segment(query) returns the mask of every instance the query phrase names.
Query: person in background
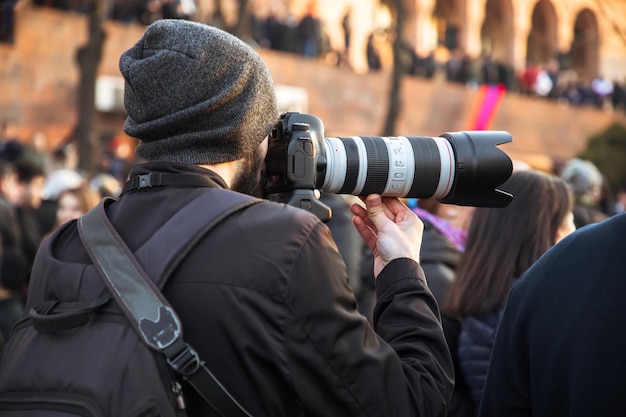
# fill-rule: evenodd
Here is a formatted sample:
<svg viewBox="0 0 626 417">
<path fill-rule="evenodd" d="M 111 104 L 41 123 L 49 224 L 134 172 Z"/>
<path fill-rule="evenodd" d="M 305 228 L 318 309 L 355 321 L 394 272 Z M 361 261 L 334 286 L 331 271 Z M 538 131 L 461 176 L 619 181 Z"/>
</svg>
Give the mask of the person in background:
<svg viewBox="0 0 626 417">
<path fill-rule="evenodd" d="M 565 182 L 557 176 L 535 170 L 517 171 L 501 186 L 502 190 L 511 193 L 514 197 L 510 204 L 503 208 L 476 208 L 471 221 L 466 242 L 466 249 L 461 258 L 454 281 L 450 285 L 442 310 L 447 314 L 458 318 L 462 321 L 457 352 L 461 374 L 455 377 L 463 380 L 470 389 L 475 409 L 479 407 L 496 330 L 500 321 L 505 302 L 511 287 L 516 280 L 553 245 L 575 230 L 573 221 L 571 192 Z"/>
<path fill-rule="evenodd" d="M 317 13 L 317 6 L 316 1 L 310 1 L 307 7 L 307 12 L 298 23 L 296 28 L 297 44 L 297 52 L 306 57 L 312 58 L 320 56 L 321 51 L 322 31 L 322 24 Z"/>
<path fill-rule="evenodd" d="M 509 295 L 495 340 L 482 398 L 479 417 L 563 417 L 618 416 L 626 415 L 626 398 L 624 391 L 626 328 L 624 309 L 626 258 L 626 214 L 617 214 L 606 220 L 588 225 L 571 234 L 545 253 L 514 285 Z"/>
<path fill-rule="evenodd" d="M 451 205 L 442 203 L 433 198 L 417 200 L 417 207 L 412 209 L 424 223 L 424 235 L 422 247 L 421 265 L 429 282 L 429 286 L 439 305 L 443 304 L 448 287 L 454 278 L 459 259 L 464 250 L 468 227 L 475 207 Z"/>
<path fill-rule="evenodd" d="M 133 153 L 133 148 L 128 140 L 121 135 L 119 135 L 114 137 L 107 142 L 107 147 L 100 171 L 100 172 L 108 174 L 115 178 L 122 184 L 127 180 L 130 168 L 139 161 L 134 160 Z"/>
<path fill-rule="evenodd" d="M 16 207 L 20 199 L 20 190 L 17 171 L 15 165 L 11 162 L 0 158 L 0 236 L 2 240 L 2 246 L 4 250 L 13 249 L 21 252 L 22 237 L 17 218 Z"/>
<path fill-rule="evenodd" d="M 38 165 L 41 167 L 46 175 L 50 172 L 51 166 L 51 154 L 48 150 L 48 135 L 43 131 L 35 131 L 30 137 L 30 138 L 24 149 L 26 155 Z"/>
<path fill-rule="evenodd" d="M 18 180 L 20 193 L 20 197 L 16 206 L 17 220 L 21 229 L 22 239 L 22 249 L 24 254 L 27 258 L 30 272 L 37 251 L 44 235 L 41 229 L 40 222 L 37 216 L 37 211 L 42 204 L 43 198 L 43 192 L 46 176 L 43 168 L 30 158 L 25 156 L 18 159 L 15 164 L 18 175 Z"/>
<path fill-rule="evenodd" d="M 0 352 L 10 335 L 11 330 L 24 313 L 23 287 L 27 279 L 27 267 L 26 258 L 20 255 L 13 250 L 4 251 L 0 244 Z"/>
<path fill-rule="evenodd" d="M 613 211 L 614 214 L 618 214 L 623 212 L 626 211 L 626 182 L 623 182 L 617 191 L 614 204 Z"/>
<path fill-rule="evenodd" d="M 449 287 L 455 278 L 457 268 L 465 248 L 468 227 L 475 208 L 442 203 L 433 198 L 421 198 L 416 201 L 413 211 L 422 219 L 424 226 L 424 232 L 422 246 L 421 264 L 432 292 L 441 309 Z M 447 417 L 473 417 L 475 412 L 467 385 L 461 378 L 456 378 L 453 395 L 448 410 Z M 461 321 L 441 310 L 442 324 L 447 342 L 452 354 L 456 374 L 460 374 L 458 359 L 456 353 L 461 326 Z"/>
<path fill-rule="evenodd" d="M 91 187 L 89 183 L 85 181 L 77 187 L 64 190 L 57 196 L 57 212 L 55 228 L 69 221 L 77 218 L 84 214 L 92 208 L 96 206 L 100 200 L 100 196 L 98 192 Z"/>
<path fill-rule="evenodd" d="M 574 197 L 574 205 L 573 209 L 574 217 L 574 222 L 577 228 L 604 220 L 609 217 L 600 207 L 600 202 L 603 196 L 603 176 L 596 166 L 591 161 L 577 158 L 573 158 L 564 166 L 560 174 L 572 190 Z"/>
<path fill-rule="evenodd" d="M 4 119 L 0 124 L 0 154 L 3 154 L 5 150 L 5 146 L 9 143 L 14 142 L 19 142 L 18 127 L 14 120 L 8 119 Z"/>
<path fill-rule="evenodd" d="M 16 206 L 20 199 L 20 190 L 17 172 L 15 165 L 7 160 L 0 159 L 0 337 L 6 341 L 10 329 L 23 310 L 23 303 L 24 287 L 28 279 L 28 262 L 22 248 L 22 233 L 17 218 Z"/>
<path fill-rule="evenodd" d="M 79 187 L 82 183 L 86 181 L 85 177 L 76 170 L 68 169 L 58 169 L 47 174 L 42 193 L 42 200 L 39 208 L 34 211 L 37 218 L 42 236 L 46 236 L 56 227 L 57 215 L 57 200 L 60 193 L 65 190 L 71 188 Z"/>
<path fill-rule="evenodd" d="M 90 179 L 89 183 L 91 187 L 99 192 L 101 198 L 106 197 L 118 198 L 123 188 L 122 187 L 123 183 L 120 183 L 113 175 L 106 173 L 102 172 L 97 174 L 92 178 Z"/>
</svg>

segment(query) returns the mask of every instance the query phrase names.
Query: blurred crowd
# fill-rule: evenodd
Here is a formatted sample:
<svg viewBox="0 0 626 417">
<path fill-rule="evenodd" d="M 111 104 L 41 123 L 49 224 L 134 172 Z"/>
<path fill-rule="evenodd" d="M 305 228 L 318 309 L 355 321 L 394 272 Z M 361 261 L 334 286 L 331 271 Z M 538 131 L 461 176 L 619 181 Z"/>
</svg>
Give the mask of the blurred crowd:
<svg viewBox="0 0 626 417">
<path fill-rule="evenodd" d="M 83 214 L 98 203 L 102 197 L 117 197 L 132 162 L 132 149 L 119 138 L 111 138 L 104 153 L 99 171 L 94 175 L 89 175 L 78 169 L 78 158 L 76 145 L 72 142 L 66 142 L 51 150 L 47 149 L 47 138 L 45 132 L 35 132 L 29 140 L 17 137 L 15 123 L 5 120 L 0 127 L 0 232 L 1 244 L 0 257 L 1 261 L 0 284 L 0 346 L 15 321 L 21 314 L 31 268 L 39 245 L 55 230 L 63 224 Z"/>
<path fill-rule="evenodd" d="M 611 80 L 598 75 L 589 81 L 585 81 L 573 70 L 567 70 L 555 59 L 543 64 L 528 63 L 521 71 L 517 71 L 511 66 L 495 60 L 488 56 L 473 59 L 466 55 L 457 55 L 446 52 L 442 58 L 435 51 L 426 57 L 420 57 L 414 54 L 410 74 L 431 79 L 438 72 L 444 74 L 446 81 L 472 86 L 485 85 L 501 85 L 508 91 L 539 98 L 553 100 L 561 104 L 580 106 L 589 106 L 597 108 L 626 112 L 626 80 L 615 79 Z"/>
<path fill-rule="evenodd" d="M 251 13 L 249 25 L 251 40 L 261 47 L 285 52 L 294 53 L 309 57 L 321 57 L 332 54 L 338 65 L 343 53 L 331 50 L 329 41 L 322 22 L 318 17 L 316 3 L 311 1 L 304 16 L 295 16 L 289 13 L 277 13 L 274 9 L 268 16 L 260 17 Z M 161 19 L 192 19 L 197 10 L 196 0 L 111 0 L 106 2 L 104 14 L 107 19 L 125 23 L 133 23 L 147 25 Z M 91 2 L 84 0 L 34 0 L 32 4 L 81 13 L 86 13 Z M 350 8 L 343 19 L 343 28 L 347 48 L 349 41 L 349 26 Z M 221 27 L 220 16 L 214 15 L 212 24 Z"/>
</svg>

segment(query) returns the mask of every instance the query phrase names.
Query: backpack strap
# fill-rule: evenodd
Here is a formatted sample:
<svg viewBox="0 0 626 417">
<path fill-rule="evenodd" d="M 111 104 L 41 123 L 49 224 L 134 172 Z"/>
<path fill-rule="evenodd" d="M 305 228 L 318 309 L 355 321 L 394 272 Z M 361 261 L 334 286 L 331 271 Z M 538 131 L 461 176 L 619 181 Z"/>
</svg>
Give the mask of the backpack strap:
<svg viewBox="0 0 626 417">
<path fill-rule="evenodd" d="M 176 313 L 124 242 L 106 216 L 105 207 L 111 200 L 103 199 L 101 203 L 77 220 L 79 235 L 94 265 L 140 338 L 151 348 L 165 355 L 170 366 L 179 374 L 223 417 L 252 417 L 215 377 L 200 359 L 196 351 L 182 339 L 182 326 Z M 172 217 L 155 235 L 160 235 L 154 240 L 161 249 L 155 252 L 160 256 L 167 254 L 159 264 L 149 268 L 153 272 L 171 273 L 198 240 L 220 221 L 237 211 L 263 200 L 220 189 L 209 189 L 202 193 Z M 173 252 L 171 244 L 164 246 L 162 236 L 174 230 L 178 236 L 184 226 L 192 229 L 185 242 L 186 246 L 180 242 L 176 244 L 178 250 Z M 141 250 L 148 251 L 152 244 L 145 244 Z M 169 244 L 173 241 L 170 234 Z"/>
<path fill-rule="evenodd" d="M 194 191 L 199 195 L 181 209 L 152 235 L 134 254 L 141 262 L 148 276 L 153 278 L 160 289 L 164 287 L 169 277 L 178 265 L 204 236 L 218 223 L 224 218 L 237 211 L 265 200 L 254 198 L 250 196 L 219 188 L 200 188 Z"/>
</svg>

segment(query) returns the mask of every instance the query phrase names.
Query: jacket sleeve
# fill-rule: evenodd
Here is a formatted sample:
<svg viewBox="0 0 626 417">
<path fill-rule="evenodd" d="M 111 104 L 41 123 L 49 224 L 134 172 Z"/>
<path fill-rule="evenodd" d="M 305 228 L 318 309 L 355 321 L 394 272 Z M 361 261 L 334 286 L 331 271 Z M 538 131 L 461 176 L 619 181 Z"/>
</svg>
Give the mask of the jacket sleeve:
<svg viewBox="0 0 626 417">
<path fill-rule="evenodd" d="M 408 259 L 399 259 L 392 262 L 383 270 L 377 280 L 377 301 L 374 313 L 375 331 L 357 311 L 355 298 L 348 283 L 346 269 L 325 226 L 320 223 L 310 234 L 293 266 L 287 301 L 286 343 L 288 366 L 295 389 L 308 415 L 315 416 L 444 416 L 453 388 L 453 367 L 442 329 L 437 305 L 426 285 L 421 269 L 417 263 Z"/>
</svg>

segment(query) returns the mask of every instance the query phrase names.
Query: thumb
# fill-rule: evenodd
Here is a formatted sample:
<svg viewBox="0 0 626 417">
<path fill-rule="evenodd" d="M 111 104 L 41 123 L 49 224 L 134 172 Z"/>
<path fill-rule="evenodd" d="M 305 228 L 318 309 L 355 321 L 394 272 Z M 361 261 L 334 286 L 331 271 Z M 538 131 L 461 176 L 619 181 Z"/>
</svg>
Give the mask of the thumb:
<svg viewBox="0 0 626 417">
<path fill-rule="evenodd" d="M 384 209 L 382 203 L 382 199 L 380 195 L 376 194 L 372 194 L 367 196 L 366 200 L 366 204 L 368 216 L 370 220 L 376 228 L 383 225 L 387 218 L 384 212 Z"/>
</svg>

